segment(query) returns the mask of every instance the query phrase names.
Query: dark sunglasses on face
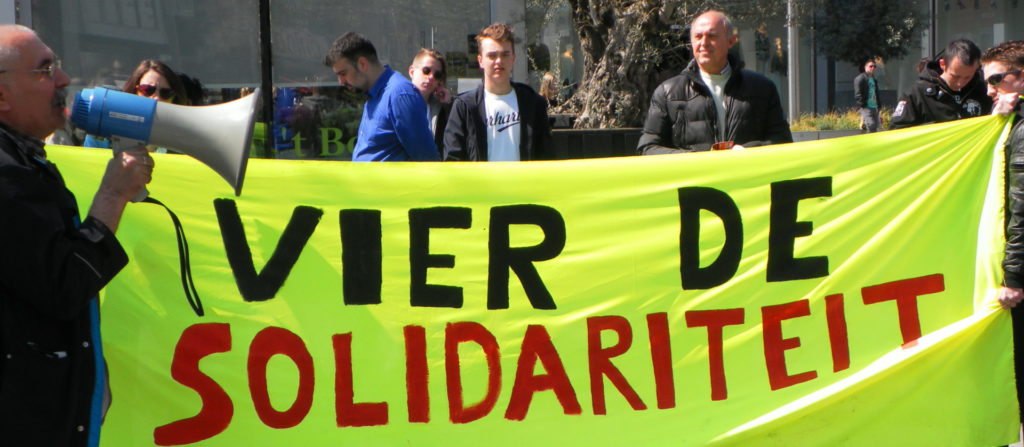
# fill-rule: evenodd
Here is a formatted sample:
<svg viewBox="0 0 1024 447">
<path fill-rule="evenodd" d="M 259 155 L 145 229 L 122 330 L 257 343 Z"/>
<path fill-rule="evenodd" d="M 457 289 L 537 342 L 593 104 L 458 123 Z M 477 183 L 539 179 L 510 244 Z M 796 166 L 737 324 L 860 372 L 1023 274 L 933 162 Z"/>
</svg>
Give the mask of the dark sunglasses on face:
<svg viewBox="0 0 1024 447">
<path fill-rule="evenodd" d="M 1003 82 L 1006 76 L 1020 74 L 1022 70 L 1014 70 L 1002 73 L 997 73 L 993 74 L 986 79 L 987 83 L 993 86 L 997 86 Z"/>
<path fill-rule="evenodd" d="M 431 69 L 430 67 L 425 66 L 421 68 L 421 72 L 426 76 L 430 76 L 433 72 L 433 77 L 436 79 L 443 79 L 444 75 L 442 71 L 438 70 L 436 71 Z"/>
<path fill-rule="evenodd" d="M 152 96 L 155 92 L 159 91 L 159 97 L 163 99 L 172 99 L 174 96 L 174 92 L 172 88 L 159 88 L 158 86 L 150 84 L 139 84 L 137 87 L 137 91 L 148 97 Z"/>
</svg>

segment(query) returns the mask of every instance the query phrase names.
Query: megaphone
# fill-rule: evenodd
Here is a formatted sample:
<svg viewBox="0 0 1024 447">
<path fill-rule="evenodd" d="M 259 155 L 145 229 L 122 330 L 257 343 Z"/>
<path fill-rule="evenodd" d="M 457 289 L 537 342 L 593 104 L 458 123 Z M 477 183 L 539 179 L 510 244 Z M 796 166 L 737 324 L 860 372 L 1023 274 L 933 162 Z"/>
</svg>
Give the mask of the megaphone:
<svg viewBox="0 0 1024 447">
<path fill-rule="evenodd" d="M 76 95 L 71 115 L 72 122 L 90 134 L 111 139 L 113 150 L 122 150 L 141 144 L 156 145 L 189 155 L 210 167 L 219 174 L 234 188 L 236 196 L 240 196 L 250 149 L 259 91 L 237 100 L 213 106 L 179 106 L 128 93 L 98 87 L 83 90 Z M 144 199 L 144 195 L 136 201 Z"/>
</svg>

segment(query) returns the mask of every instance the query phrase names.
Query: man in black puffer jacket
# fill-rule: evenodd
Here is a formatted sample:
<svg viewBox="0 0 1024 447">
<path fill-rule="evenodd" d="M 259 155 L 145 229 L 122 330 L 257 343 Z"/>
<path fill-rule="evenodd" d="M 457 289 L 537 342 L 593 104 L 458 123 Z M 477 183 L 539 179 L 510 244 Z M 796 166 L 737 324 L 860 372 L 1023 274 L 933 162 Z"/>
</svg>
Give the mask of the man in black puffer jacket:
<svg viewBox="0 0 1024 447">
<path fill-rule="evenodd" d="M 703 151 L 710 150 L 715 143 L 719 143 L 716 148 L 731 149 L 792 142 L 792 136 L 784 116 L 776 86 L 763 75 L 743 69 L 743 63 L 727 54 L 736 41 L 731 21 L 719 11 L 708 11 L 696 18 L 691 27 L 691 37 L 694 59 L 682 73 L 669 79 L 657 87 L 652 97 L 649 111 L 638 146 L 638 152 L 643 155 Z"/>
</svg>

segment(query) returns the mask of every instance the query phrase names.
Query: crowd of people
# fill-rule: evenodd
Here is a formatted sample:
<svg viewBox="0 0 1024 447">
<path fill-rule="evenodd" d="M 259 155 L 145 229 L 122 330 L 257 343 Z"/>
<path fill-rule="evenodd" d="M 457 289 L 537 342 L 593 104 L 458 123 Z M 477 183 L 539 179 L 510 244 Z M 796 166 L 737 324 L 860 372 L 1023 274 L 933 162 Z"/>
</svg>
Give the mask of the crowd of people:
<svg viewBox="0 0 1024 447">
<path fill-rule="evenodd" d="M 115 153 L 109 162 L 85 219 L 78 216 L 75 196 L 67 190 L 56 167 L 48 161 L 43 139 L 65 125 L 66 89 L 70 81 L 52 50 L 30 29 L 16 24 L 0 26 L 0 248 L 0 406 L 0 428 L 11 445 L 96 445 L 110 395 L 100 338 L 97 293 L 128 263 L 128 256 L 114 236 L 126 205 L 152 178 L 154 163 L 145 147 Z M 408 79 L 380 61 L 371 42 L 357 33 L 345 33 L 329 47 L 324 61 L 343 86 L 366 95 L 353 161 L 457 160 L 462 161 L 516 161 L 545 159 L 548 155 L 548 100 L 528 86 L 511 80 L 515 60 L 514 33 L 509 26 L 495 22 L 476 35 L 483 80 L 479 87 L 454 97 L 445 87 L 447 69 L 442 53 L 424 48 L 408 66 Z M 654 90 L 637 150 L 641 155 L 741 149 L 793 141 L 775 85 L 728 54 L 737 39 L 730 19 L 719 11 L 709 11 L 697 17 L 690 28 L 693 60 L 680 74 L 665 81 Z M 996 299 L 1013 312 L 1017 371 L 1024 369 L 1024 281 L 1024 127 L 1018 99 L 1024 91 L 1024 41 L 1005 42 L 983 52 L 967 40 L 953 41 L 942 57 L 922 68 L 920 82 L 897 104 L 891 128 L 896 128 L 994 113 L 1012 115 L 1015 122 L 1007 147 L 1009 173 L 1008 218 L 1003 284 Z M 159 61 L 143 60 L 125 85 L 123 91 L 183 105 L 203 103 L 191 78 L 178 74 Z M 856 83 L 857 99 L 869 130 L 878 130 L 878 87 L 872 76 L 878 62 L 868 61 Z M 1017 388 L 1024 403 L 1023 382 Z"/>
</svg>

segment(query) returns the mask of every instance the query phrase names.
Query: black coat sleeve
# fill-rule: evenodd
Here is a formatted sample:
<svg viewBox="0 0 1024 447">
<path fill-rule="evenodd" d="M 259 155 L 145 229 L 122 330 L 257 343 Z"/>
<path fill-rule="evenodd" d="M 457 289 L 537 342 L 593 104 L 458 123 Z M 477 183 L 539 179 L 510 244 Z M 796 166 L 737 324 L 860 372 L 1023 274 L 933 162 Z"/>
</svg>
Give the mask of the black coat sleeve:
<svg viewBox="0 0 1024 447">
<path fill-rule="evenodd" d="M 900 129 L 914 126 L 922 124 L 918 110 L 918 102 L 912 94 L 906 94 L 900 98 L 893 112 L 889 127 L 890 130 Z"/>
<path fill-rule="evenodd" d="M 444 132 L 444 150 L 443 161 L 467 161 L 469 156 L 467 148 L 467 126 L 472 125 L 472 123 L 468 116 L 469 108 L 461 96 L 455 99 L 450 112 Z"/>
<path fill-rule="evenodd" d="M 644 125 L 642 134 L 638 142 L 637 152 L 641 155 L 652 155 L 672 153 L 691 152 L 690 148 L 678 148 L 670 146 L 673 142 L 672 134 L 673 124 L 667 110 L 667 90 L 663 85 L 657 88 L 652 96 L 647 116 Z"/>
<path fill-rule="evenodd" d="M 84 307 L 127 263 L 127 256 L 110 230 L 98 220 L 88 217 L 77 229 L 70 223 L 67 209 L 62 209 L 58 194 L 68 194 L 59 183 L 59 190 L 37 170 L 15 165 L 0 164 L 0 246 L 3 252 L 0 256 L 0 294 L 22 300 L 40 313 L 54 318 L 73 319 Z"/>
<path fill-rule="evenodd" d="M 1019 120 L 1009 140 L 1007 149 L 1009 154 L 1007 213 L 1006 243 L 1004 257 L 1002 264 L 1004 272 L 1004 285 L 1015 288 L 1024 288 L 1024 134 L 1024 129 Z"/>
<path fill-rule="evenodd" d="M 854 99 L 858 107 L 863 108 L 867 107 L 867 102 L 868 88 L 867 77 L 862 73 L 855 78 L 854 83 Z"/>
<path fill-rule="evenodd" d="M 553 159 L 553 149 L 551 146 L 551 130 L 548 115 L 548 102 L 542 97 L 536 94 L 536 113 L 534 135 L 535 140 L 534 147 L 535 159 L 540 160 L 548 160 Z"/>
<path fill-rule="evenodd" d="M 436 127 L 434 131 L 435 144 L 439 151 L 439 158 L 443 160 L 444 158 L 444 133 L 452 107 L 452 103 L 445 103 L 447 104 L 442 104 L 436 120 Z"/>
<path fill-rule="evenodd" d="M 764 106 L 767 111 L 765 115 L 767 123 L 764 124 L 762 140 L 750 141 L 744 144 L 744 147 L 754 147 L 768 145 L 789 143 L 793 142 L 792 134 L 790 130 L 789 124 L 785 117 L 780 98 L 774 83 L 768 82 L 766 89 L 770 90 L 766 97 L 766 102 Z M 757 125 L 757 123 L 748 123 L 745 125 Z"/>
</svg>

